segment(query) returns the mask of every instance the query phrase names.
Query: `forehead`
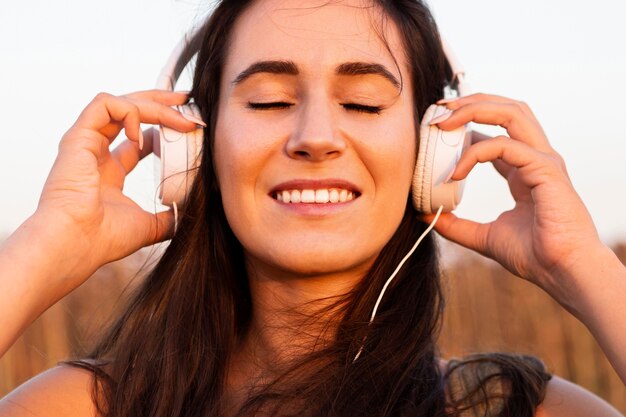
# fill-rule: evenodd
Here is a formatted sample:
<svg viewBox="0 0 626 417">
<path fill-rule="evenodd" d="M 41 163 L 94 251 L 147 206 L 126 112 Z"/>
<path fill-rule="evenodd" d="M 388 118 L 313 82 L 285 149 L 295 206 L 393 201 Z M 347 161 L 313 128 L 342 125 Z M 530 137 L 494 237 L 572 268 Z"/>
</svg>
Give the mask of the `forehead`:
<svg viewBox="0 0 626 417">
<path fill-rule="evenodd" d="M 404 79 L 407 71 L 401 38 L 393 21 L 386 17 L 381 7 L 368 0 L 345 0 L 339 1 L 317 0 L 257 0 L 240 16 L 234 27 L 225 68 L 226 74 L 239 71 L 256 61 L 271 59 L 288 59 L 307 70 L 330 70 L 342 62 L 369 62 L 382 64 L 395 75 L 400 77 L 394 58 L 402 69 Z"/>
</svg>

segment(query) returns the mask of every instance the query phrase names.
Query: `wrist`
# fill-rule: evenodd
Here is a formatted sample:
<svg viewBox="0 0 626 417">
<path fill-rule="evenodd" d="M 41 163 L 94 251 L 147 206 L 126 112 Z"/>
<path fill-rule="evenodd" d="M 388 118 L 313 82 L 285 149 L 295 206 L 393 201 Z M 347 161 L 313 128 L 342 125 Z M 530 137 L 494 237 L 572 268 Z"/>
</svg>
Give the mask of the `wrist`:
<svg viewBox="0 0 626 417">
<path fill-rule="evenodd" d="M 626 297 L 626 268 L 619 259 L 607 246 L 591 251 L 585 256 L 586 262 L 567 277 L 573 284 L 570 290 L 565 292 L 570 296 L 561 304 L 566 308 L 584 324 L 596 339 L 612 365 L 624 383 L 626 383 L 626 357 L 624 357 L 624 346 L 626 346 L 626 305 L 624 301 Z"/>
<path fill-rule="evenodd" d="M 0 245 L 0 357 L 4 353 L 31 323 L 48 308 L 80 284 L 79 280 L 67 278 L 76 270 L 65 260 L 68 251 L 64 249 L 64 238 L 56 231 L 61 224 L 56 223 L 48 227 L 42 218 L 34 215 L 28 219 Z"/>
<path fill-rule="evenodd" d="M 7 242 L 12 260 L 17 262 L 15 266 L 23 265 L 24 272 L 27 279 L 38 284 L 50 298 L 49 302 L 54 303 L 80 285 L 93 271 L 88 271 L 86 256 L 76 249 L 88 250 L 89 244 L 78 234 L 72 232 L 75 228 L 65 216 L 43 213 L 38 211 L 26 220 L 9 238 Z"/>
<path fill-rule="evenodd" d="M 612 250 L 605 245 L 600 243 L 589 248 L 572 262 L 554 269 L 551 273 L 548 282 L 552 282 L 549 288 L 545 290 L 564 307 L 580 320 L 586 324 L 593 316 L 599 312 L 599 306 L 604 306 L 612 302 L 616 296 L 626 290 L 626 268 Z"/>
</svg>

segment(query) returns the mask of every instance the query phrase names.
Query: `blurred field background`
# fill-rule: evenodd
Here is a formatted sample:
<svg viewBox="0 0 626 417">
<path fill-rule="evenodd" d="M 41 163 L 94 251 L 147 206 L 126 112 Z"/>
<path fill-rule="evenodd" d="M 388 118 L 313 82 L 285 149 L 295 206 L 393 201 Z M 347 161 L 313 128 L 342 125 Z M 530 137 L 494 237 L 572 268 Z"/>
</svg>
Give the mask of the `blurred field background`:
<svg viewBox="0 0 626 417">
<path fill-rule="evenodd" d="M 503 351 L 532 354 L 541 358 L 553 373 L 580 384 L 608 401 L 622 412 L 626 414 L 626 388 L 612 369 L 604 355 L 586 328 L 544 293 L 531 284 L 512 276 L 497 264 L 456 246 L 446 247 L 444 254 L 454 253 L 444 265 L 447 299 L 447 307 L 440 340 L 441 353 L 443 358 L 458 357 L 474 352 Z M 123 260 L 107 265 L 97 272 L 87 283 L 53 307 L 36 321 L 0 361 L 0 397 L 34 375 L 74 355 L 79 357 L 89 348 L 105 325 L 124 303 L 123 290 L 136 284 L 142 277 L 135 274 L 148 258 L 147 252 L 141 252 Z M 613 247 L 623 263 L 626 259 L 626 243 Z"/>
</svg>

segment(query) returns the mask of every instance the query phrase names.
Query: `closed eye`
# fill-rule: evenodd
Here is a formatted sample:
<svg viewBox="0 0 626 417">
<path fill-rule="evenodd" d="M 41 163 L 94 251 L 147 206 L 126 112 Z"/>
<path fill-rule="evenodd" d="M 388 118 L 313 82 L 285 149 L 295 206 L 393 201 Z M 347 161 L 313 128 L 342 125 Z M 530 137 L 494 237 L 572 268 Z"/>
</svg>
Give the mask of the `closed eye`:
<svg viewBox="0 0 626 417">
<path fill-rule="evenodd" d="M 341 105 L 348 110 L 359 112 L 375 114 L 380 114 L 381 110 L 382 112 L 382 107 L 378 106 L 371 106 L 353 103 L 345 103 Z"/>
<path fill-rule="evenodd" d="M 289 108 L 294 104 L 286 102 L 248 102 L 248 107 L 252 109 L 259 110 L 284 109 Z"/>
<path fill-rule="evenodd" d="M 248 107 L 255 110 L 265 110 L 286 109 L 294 105 L 293 103 L 283 102 L 248 102 Z M 351 111 L 374 114 L 378 114 L 382 111 L 382 107 L 378 106 L 371 106 L 353 103 L 343 103 L 342 106 L 346 109 Z"/>
</svg>

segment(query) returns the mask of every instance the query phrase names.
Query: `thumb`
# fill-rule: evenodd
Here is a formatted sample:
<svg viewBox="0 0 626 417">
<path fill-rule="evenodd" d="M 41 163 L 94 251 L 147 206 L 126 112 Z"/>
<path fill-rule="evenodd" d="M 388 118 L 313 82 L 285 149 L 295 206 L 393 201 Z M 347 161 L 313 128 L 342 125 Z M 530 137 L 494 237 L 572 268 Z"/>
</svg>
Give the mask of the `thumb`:
<svg viewBox="0 0 626 417">
<path fill-rule="evenodd" d="M 144 212 L 150 217 L 149 224 L 145 238 L 144 246 L 147 246 L 167 240 L 173 237 L 175 230 L 175 217 L 172 209 L 156 213 Z"/>
<path fill-rule="evenodd" d="M 451 241 L 482 254 L 487 256 L 488 249 L 486 243 L 490 224 L 483 224 L 457 217 L 454 213 L 442 213 L 434 227 L 435 230 L 443 237 Z M 422 215 L 422 220 L 427 223 L 431 223 L 434 219 L 435 215 Z"/>
</svg>

